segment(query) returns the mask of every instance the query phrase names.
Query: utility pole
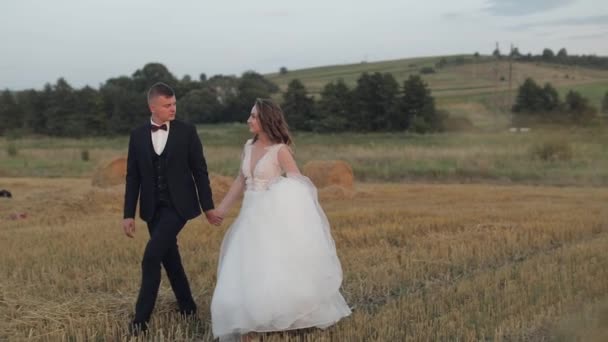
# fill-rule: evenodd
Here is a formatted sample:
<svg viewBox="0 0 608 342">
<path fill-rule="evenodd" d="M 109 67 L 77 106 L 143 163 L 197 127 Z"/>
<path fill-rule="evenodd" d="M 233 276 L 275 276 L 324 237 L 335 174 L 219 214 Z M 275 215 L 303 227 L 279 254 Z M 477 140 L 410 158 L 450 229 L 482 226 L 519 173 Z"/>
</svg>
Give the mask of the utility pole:
<svg viewBox="0 0 608 342">
<path fill-rule="evenodd" d="M 498 52 L 495 57 L 494 70 L 494 100 L 495 116 L 499 115 L 498 114 L 499 101 L 498 96 L 498 84 L 499 80 L 498 77 L 499 61 L 500 55 L 499 44 L 500 43 L 496 42 L 496 51 Z"/>
<path fill-rule="evenodd" d="M 508 89 L 508 94 L 507 92 L 508 99 L 508 103 L 507 101 L 508 108 L 509 112 L 512 107 L 512 102 L 513 98 L 512 93 L 512 83 L 513 63 L 513 52 L 514 50 L 512 42 L 511 44 L 510 51 L 509 64 Z"/>
<path fill-rule="evenodd" d="M 509 77 L 508 81 L 509 83 L 508 87 L 509 87 L 507 95 L 508 97 L 508 106 L 507 111 L 509 119 L 510 119 L 511 125 L 513 125 L 513 111 L 512 113 L 513 103 L 512 85 L 513 75 L 513 68 L 514 48 L 512 42 L 511 44 L 511 49 L 509 61 Z"/>
<path fill-rule="evenodd" d="M 479 58 L 477 52 L 473 55 L 473 79 L 476 80 L 477 78 L 477 74 L 478 60 Z"/>
</svg>

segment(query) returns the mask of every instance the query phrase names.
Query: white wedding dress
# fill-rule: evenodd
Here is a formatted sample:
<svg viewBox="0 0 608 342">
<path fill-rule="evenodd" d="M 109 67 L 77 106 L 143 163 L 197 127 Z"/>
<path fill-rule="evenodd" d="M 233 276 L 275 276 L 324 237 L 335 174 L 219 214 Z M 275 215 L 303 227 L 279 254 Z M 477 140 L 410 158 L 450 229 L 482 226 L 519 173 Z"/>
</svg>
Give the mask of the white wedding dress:
<svg viewBox="0 0 608 342">
<path fill-rule="evenodd" d="M 279 331 L 311 327 L 326 328 L 352 312 L 339 291 L 342 280 L 342 271 L 328 221 L 318 202 L 316 189 L 309 179 L 301 175 L 284 177 L 277 156 L 278 151 L 285 145 L 279 144 L 268 147 L 255 166 L 251 165 L 252 144 L 250 139 L 245 145 L 241 167 L 246 186 L 240 213 L 225 235 L 220 252 L 216 285 L 211 304 L 212 328 L 214 337 L 224 341 L 237 339 L 248 332 L 260 332 Z"/>
</svg>

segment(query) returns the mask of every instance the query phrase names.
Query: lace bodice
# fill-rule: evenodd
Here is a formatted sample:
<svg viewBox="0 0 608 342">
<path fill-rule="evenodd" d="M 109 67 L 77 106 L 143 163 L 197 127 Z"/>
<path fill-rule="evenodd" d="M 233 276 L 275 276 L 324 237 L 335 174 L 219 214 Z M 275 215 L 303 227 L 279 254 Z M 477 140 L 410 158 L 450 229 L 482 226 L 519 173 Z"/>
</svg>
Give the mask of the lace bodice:
<svg viewBox="0 0 608 342">
<path fill-rule="evenodd" d="M 267 190 L 272 181 L 275 180 L 282 175 L 282 170 L 277 156 L 280 149 L 284 144 L 276 144 L 264 148 L 265 150 L 261 157 L 256 161 L 252 159 L 253 140 L 249 138 L 244 147 L 241 170 L 245 178 L 246 190 L 253 191 L 258 191 Z"/>
</svg>

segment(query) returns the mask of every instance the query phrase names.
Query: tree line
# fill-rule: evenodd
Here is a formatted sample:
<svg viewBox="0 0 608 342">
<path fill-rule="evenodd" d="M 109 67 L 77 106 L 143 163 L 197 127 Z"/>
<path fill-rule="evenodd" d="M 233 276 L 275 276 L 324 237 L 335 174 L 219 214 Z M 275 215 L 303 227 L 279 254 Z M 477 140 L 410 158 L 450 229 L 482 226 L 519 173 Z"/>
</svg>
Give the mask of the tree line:
<svg viewBox="0 0 608 342">
<path fill-rule="evenodd" d="M 149 63 L 129 76 L 123 76 L 109 79 L 97 89 L 87 86 L 80 89 L 73 88 L 65 79 L 61 78 L 54 84 L 46 84 L 42 90 L 28 90 L 16 92 L 5 90 L 0 95 L 0 120 L 4 123 L 0 128 L 0 134 L 8 130 L 22 134 L 39 134 L 57 136 L 111 135 L 125 134 L 137 125 L 144 122 L 150 115 L 146 100 L 146 93 L 150 86 L 159 81 L 167 83 L 174 88 L 178 102 L 180 117 L 193 123 L 209 123 L 239 121 L 244 121 L 248 115 L 251 105 L 256 97 L 267 97 L 280 90 L 277 86 L 259 74 L 251 71 L 243 73 L 241 77 L 218 75 L 208 78 L 202 73 L 197 80 L 187 76 L 178 80 L 164 65 L 157 63 Z"/>
<path fill-rule="evenodd" d="M 542 62 L 566 65 L 571 66 L 577 66 L 601 69 L 608 69 L 608 57 L 593 55 L 569 55 L 566 48 L 562 48 L 555 52 L 549 48 L 544 48 L 540 54 L 536 55 L 532 54 L 533 53 L 522 54 L 517 47 L 513 48 L 507 55 L 503 55 L 498 47 L 493 51 L 492 55 L 497 58 L 511 57 L 515 60 L 526 62 Z"/>
<path fill-rule="evenodd" d="M 541 87 L 532 78 L 527 78 L 519 88 L 515 102 L 512 109 L 518 119 L 531 118 L 541 121 L 550 122 L 565 122 L 583 124 L 592 122 L 598 116 L 598 109 L 591 105 L 588 99 L 583 96 L 578 92 L 573 90 L 568 91 L 564 99 L 561 99 L 557 90 L 549 83 Z M 607 91 L 602 101 L 602 112 L 608 113 L 608 93 Z"/>
<path fill-rule="evenodd" d="M 280 91 L 279 87 L 258 73 L 249 70 L 238 77 L 231 75 L 216 75 L 209 78 L 203 73 L 196 80 L 188 76 L 178 79 L 161 63 L 149 63 L 129 76 L 123 76 L 109 79 L 97 89 L 87 86 L 77 90 L 62 77 L 53 84 L 46 84 L 42 90 L 28 90 L 15 92 L 5 89 L 0 96 L 0 135 L 9 135 L 37 134 L 55 136 L 123 135 L 147 119 L 150 115 L 145 98 L 146 92 L 152 84 L 161 81 L 171 85 L 175 90 L 178 101 L 178 116 L 184 120 L 197 123 L 245 122 L 255 98 L 271 98 Z M 355 88 L 349 89 L 343 81 L 331 82 L 324 87 L 318 102 L 308 95 L 303 84 L 297 80 L 292 80 L 283 96 L 283 106 L 291 127 L 296 130 L 333 131 L 355 130 L 360 131 L 413 130 L 419 132 L 442 131 L 441 119 L 446 114 L 436 110 L 434 100 L 428 87 L 419 76 L 411 76 L 401 87 L 391 74 L 364 73 L 359 79 Z"/>
<path fill-rule="evenodd" d="M 429 88 L 419 75 L 412 75 L 400 85 L 390 73 L 377 73 L 363 73 L 357 81 L 356 86 L 351 89 L 341 80 L 331 82 L 325 85 L 320 94 L 320 98 L 316 101 L 308 95 L 305 86 L 297 79 L 292 80 L 283 96 L 283 108 L 290 126 L 298 130 L 325 132 L 354 131 L 403 131 L 407 130 L 422 133 L 443 131 L 443 122 L 448 114 L 436 108 L 434 99 Z"/>
</svg>

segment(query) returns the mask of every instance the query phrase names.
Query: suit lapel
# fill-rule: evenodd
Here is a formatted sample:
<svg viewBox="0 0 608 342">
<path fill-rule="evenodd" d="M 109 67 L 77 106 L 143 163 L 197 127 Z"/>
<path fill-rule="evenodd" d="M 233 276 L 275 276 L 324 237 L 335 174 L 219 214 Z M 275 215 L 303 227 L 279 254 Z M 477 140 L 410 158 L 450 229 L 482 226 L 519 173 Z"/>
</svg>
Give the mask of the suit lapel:
<svg viewBox="0 0 608 342">
<path fill-rule="evenodd" d="M 166 155 L 168 161 L 169 159 L 172 151 L 175 144 L 175 142 L 179 133 L 179 125 L 174 119 L 170 124 L 170 126 L 166 144 L 165 147 Z"/>
<path fill-rule="evenodd" d="M 140 141 L 142 141 L 142 147 L 144 151 L 145 155 L 145 159 L 148 163 L 151 170 L 153 168 L 152 155 L 152 147 L 151 149 L 152 142 L 151 133 L 149 128 L 149 124 L 142 126 L 141 132 L 141 136 Z"/>
</svg>

